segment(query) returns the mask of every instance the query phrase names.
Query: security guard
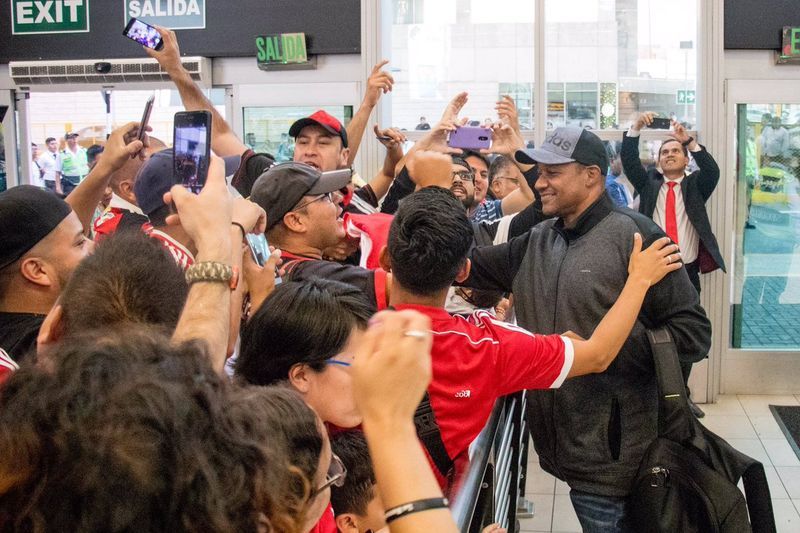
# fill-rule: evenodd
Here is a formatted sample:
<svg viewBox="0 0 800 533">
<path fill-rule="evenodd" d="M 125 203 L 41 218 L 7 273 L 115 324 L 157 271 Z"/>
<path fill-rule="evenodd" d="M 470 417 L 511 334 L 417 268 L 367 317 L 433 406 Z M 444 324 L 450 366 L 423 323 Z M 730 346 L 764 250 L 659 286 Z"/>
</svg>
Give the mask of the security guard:
<svg viewBox="0 0 800 533">
<path fill-rule="evenodd" d="M 62 164 L 61 181 L 63 193 L 67 195 L 82 181 L 89 172 L 87 150 L 79 146 L 77 142 L 78 133 L 68 132 L 65 134 L 66 148 L 61 152 L 62 160 Z"/>
</svg>

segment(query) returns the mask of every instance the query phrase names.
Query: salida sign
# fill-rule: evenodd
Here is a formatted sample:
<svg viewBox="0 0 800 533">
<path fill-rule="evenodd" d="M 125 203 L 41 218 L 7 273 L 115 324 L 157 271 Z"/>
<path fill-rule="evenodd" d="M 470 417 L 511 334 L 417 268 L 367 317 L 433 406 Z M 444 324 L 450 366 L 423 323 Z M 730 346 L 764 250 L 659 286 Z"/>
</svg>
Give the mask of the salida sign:
<svg viewBox="0 0 800 533">
<path fill-rule="evenodd" d="M 159 25 L 173 29 L 204 29 L 206 25 L 205 20 L 206 0 L 123 0 L 125 5 L 124 25 L 132 18 L 140 19 L 147 23 Z"/>
<path fill-rule="evenodd" d="M 89 0 L 11 0 L 12 35 L 66 33 L 89 32 Z"/>
<path fill-rule="evenodd" d="M 306 39 L 304 33 L 288 33 L 282 34 L 260 36 L 256 38 L 257 58 L 258 65 L 306 63 L 308 60 L 306 46 Z"/>
</svg>

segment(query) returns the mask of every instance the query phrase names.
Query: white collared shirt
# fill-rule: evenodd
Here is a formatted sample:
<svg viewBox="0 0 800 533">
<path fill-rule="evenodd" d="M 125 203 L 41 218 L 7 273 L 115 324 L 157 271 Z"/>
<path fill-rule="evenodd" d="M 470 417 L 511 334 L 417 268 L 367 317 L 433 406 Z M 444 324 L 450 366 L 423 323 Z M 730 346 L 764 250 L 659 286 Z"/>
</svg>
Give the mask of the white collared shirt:
<svg viewBox="0 0 800 533">
<path fill-rule="evenodd" d="M 678 230 L 678 244 L 680 248 L 681 257 L 682 261 L 686 264 L 694 262 L 698 258 L 699 242 L 699 237 L 697 232 L 692 223 L 690 222 L 686 213 L 682 190 L 682 182 L 686 176 L 673 180 L 678 185 L 674 187 L 676 219 Z M 666 198 L 669 188 L 668 184 L 669 180 L 665 179 L 659 191 L 657 201 L 653 215 L 653 219 L 657 225 L 666 231 Z"/>
<path fill-rule="evenodd" d="M 56 172 L 60 172 L 62 167 L 61 158 L 59 151 L 54 153 L 47 150 L 37 159 L 37 162 L 44 171 L 43 180 L 54 182 L 56 179 Z"/>
</svg>

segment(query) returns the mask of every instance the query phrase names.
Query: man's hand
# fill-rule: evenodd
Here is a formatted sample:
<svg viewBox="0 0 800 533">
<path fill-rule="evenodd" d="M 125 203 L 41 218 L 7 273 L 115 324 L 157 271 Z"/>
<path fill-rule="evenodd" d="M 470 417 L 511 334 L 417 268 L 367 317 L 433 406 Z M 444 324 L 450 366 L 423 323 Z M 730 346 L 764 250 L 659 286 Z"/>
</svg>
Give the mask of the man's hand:
<svg viewBox="0 0 800 533">
<path fill-rule="evenodd" d="M 518 111 L 514 101 L 509 95 L 503 95 L 499 101 L 496 104 L 495 108 L 501 121 L 502 121 L 518 132 L 521 130 L 519 119 Z"/>
<path fill-rule="evenodd" d="M 672 120 L 671 123 L 673 132 L 668 133 L 669 136 L 682 144 L 688 141 L 692 138 L 688 133 L 683 125 L 675 120 Z M 697 145 L 696 140 L 692 140 L 692 142 L 687 145 L 689 150 L 693 151 L 697 149 Z"/>
<path fill-rule="evenodd" d="M 145 53 L 151 57 L 156 59 L 161 67 L 170 74 L 183 69 L 180 57 L 180 52 L 176 35 L 172 30 L 161 26 L 153 25 L 161 33 L 163 45 L 161 50 L 155 50 L 144 46 Z"/>
<path fill-rule="evenodd" d="M 631 127 L 632 130 L 637 131 L 641 131 L 641 129 L 645 128 L 651 124 L 654 117 L 656 117 L 656 113 L 652 112 L 645 112 L 639 114 Z"/>
<path fill-rule="evenodd" d="M 326 260 L 342 262 L 352 255 L 359 249 L 360 241 L 359 239 L 355 239 L 346 235 L 335 245 L 322 250 L 322 258 Z"/>
<path fill-rule="evenodd" d="M 390 151 L 394 149 L 402 149 L 403 144 L 407 141 L 407 139 L 403 132 L 397 128 L 390 128 L 382 129 L 376 124 L 374 127 L 374 132 L 379 141 L 386 147 L 387 151 Z"/>
<path fill-rule="evenodd" d="M 229 263 L 231 259 L 231 227 L 233 202 L 226 185 L 224 173 L 224 162 L 216 156 L 212 156 L 206 183 L 201 192 L 195 195 L 180 185 L 176 185 L 164 195 L 164 202 L 168 205 L 173 202 L 178 212 L 167 217 L 167 225 L 181 225 L 194 242 L 198 251 L 198 260 L 209 261 L 218 261 Z"/>
<path fill-rule="evenodd" d="M 486 154 L 495 153 L 504 155 L 515 161 L 514 157 L 515 151 L 524 149 L 525 143 L 520 133 L 508 124 L 494 124 L 492 127 L 492 143 L 490 149 L 481 149 L 481 153 Z"/>
<path fill-rule="evenodd" d="M 374 66 L 370 75 L 367 81 L 367 86 L 364 99 L 364 105 L 371 107 L 376 106 L 381 95 L 392 91 L 394 79 L 390 73 L 380 69 L 390 62 L 387 60 L 383 60 Z"/>
<path fill-rule="evenodd" d="M 404 310 L 399 312 L 385 311 L 374 316 L 355 353 L 352 369 L 354 397 L 366 423 L 379 424 L 391 429 L 398 424 L 409 424 L 432 376 L 432 368 L 430 352 L 432 344 L 431 323 L 429 318 L 415 311 Z"/>
<path fill-rule="evenodd" d="M 266 216 L 266 212 L 257 204 L 249 200 L 242 198 L 235 198 L 233 202 L 232 222 L 238 223 L 244 228 L 247 233 L 251 233 L 260 234 L 265 232 L 267 223 Z"/>
<path fill-rule="evenodd" d="M 104 147 L 103 155 L 99 160 L 95 168 L 102 174 L 110 174 L 118 170 L 129 160 L 137 156 L 144 161 L 146 155 L 143 148 L 149 145 L 149 140 L 147 134 L 144 135 L 143 141 L 138 140 L 139 130 L 140 126 L 138 122 L 130 122 L 113 131 L 107 140 Z M 147 131 L 153 129 L 148 126 Z"/>
<path fill-rule="evenodd" d="M 407 159 L 406 164 L 411 180 L 416 184 L 418 188 L 423 188 L 433 186 L 437 186 L 448 189 L 451 187 L 453 181 L 452 172 L 452 157 L 435 151 L 416 151 Z"/>
<path fill-rule="evenodd" d="M 250 249 L 246 246 L 243 252 L 243 262 L 242 260 L 244 278 L 250 298 L 250 317 L 260 308 L 264 301 L 272 292 L 276 285 L 276 270 L 282 263 L 280 250 L 270 246 L 271 253 L 263 267 L 259 266 L 253 259 Z"/>
</svg>

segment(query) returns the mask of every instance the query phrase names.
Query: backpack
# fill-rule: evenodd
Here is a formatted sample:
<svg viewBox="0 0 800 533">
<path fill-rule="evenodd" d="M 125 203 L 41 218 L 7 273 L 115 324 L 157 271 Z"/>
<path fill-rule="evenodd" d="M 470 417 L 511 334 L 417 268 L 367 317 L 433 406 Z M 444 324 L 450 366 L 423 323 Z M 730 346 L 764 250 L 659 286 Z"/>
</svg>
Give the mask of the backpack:
<svg viewBox="0 0 800 533">
<path fill-rule="evenodd" d="M 662 329 L 647 331 L 653 355 L 659 391 L 658 437 L 647 449 L 634 481 L 629 498 L 628 513 L 632 530 L 643 533 L 667 532 L 774 533 L 776 529 L 769 490 L 762 464 L 736 450 L 723 439 L 702 426 L 689 410 L 675 345 L 668 330 Z M 744 485 L 746 496 L 736 486 L 741 478 Z"/>
</svg>

